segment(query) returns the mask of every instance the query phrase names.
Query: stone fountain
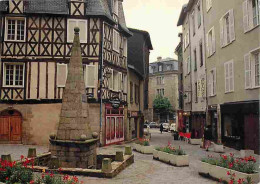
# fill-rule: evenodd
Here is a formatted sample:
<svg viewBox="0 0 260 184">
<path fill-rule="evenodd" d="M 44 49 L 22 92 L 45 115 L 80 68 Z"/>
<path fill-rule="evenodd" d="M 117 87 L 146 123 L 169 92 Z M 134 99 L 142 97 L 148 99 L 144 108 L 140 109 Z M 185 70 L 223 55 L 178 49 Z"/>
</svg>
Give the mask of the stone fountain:
<svg viewBox="0 0 260 184">
<path fill-rule="evenodd" d="M 58 127 L 57 134 L 50 135 L 50 150 L 52 157 L 57 159 L 59 167 L 68 168 L 96 168 L 97 162 L 96 150 L 98 141 L 96 133 L 92 133 L 89 122 L 88 113 L 89 106 L 87 102 L 87 96 L 86 96 L 82 62 L 81 51 L 79 36 L 79 28 L 74 29 L 75 33 L 70 62 L 68 66 L 68 72 L 67 79 L 65 87 L 63 94 L 62 105 Z"/>
</svg>

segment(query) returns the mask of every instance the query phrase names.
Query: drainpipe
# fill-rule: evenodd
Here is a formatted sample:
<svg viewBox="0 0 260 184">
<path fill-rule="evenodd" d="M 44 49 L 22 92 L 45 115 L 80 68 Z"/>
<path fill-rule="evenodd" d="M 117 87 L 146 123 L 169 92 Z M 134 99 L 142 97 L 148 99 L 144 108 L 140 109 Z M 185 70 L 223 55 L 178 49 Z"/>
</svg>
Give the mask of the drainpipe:
<svg viewBox="0 0 260 184">
<path fill-rule="evenodd" d="M 100 74 L 100 94 L 99 92 L 100 96 L 100 129 L 99 136 L 100 142 L 100 146 L 102 146 L 102 140 L 103 138 L 102 131 L 103 133 L 102 128 L 102 116 L 103 110 L 102 112 L 103 104 L 102 95 L 103 79 L 103 57 L 104 41 L 103 37 L 104 27 L 104 22 L 102 23 L 101 40 L 101 44 L 100 59 L 101 61 L 99 66 L 101 67 L 99 68 Z"/>
</svg>

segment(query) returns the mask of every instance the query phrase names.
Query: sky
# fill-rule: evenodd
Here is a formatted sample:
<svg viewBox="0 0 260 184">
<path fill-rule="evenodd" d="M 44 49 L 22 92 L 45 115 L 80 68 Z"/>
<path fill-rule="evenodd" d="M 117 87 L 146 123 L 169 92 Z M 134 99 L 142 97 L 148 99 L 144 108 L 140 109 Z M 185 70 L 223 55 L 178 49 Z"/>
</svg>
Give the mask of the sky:
<svg viewBox="0 0 260 184">
<path fill-rule="evenodd" d="M 150 58 L 150 62 L 156 61 L 158 56 L 160 56 L 163 58 L 169 57 L 177 59 L 177 57 L 174 53 L 175 49 L 179 43 L 180 39 L 177 34 L 181 32 L 181 26 L 177 27 L 177 22 L 183 5 L 189 1 L 187 0 L 124 0 L 123 2 L 124 10 L 126 21 L 128 27 L 147 31 L 150 33 L 152 44 L 154 49 L 151 51 Z"/>
</svg>

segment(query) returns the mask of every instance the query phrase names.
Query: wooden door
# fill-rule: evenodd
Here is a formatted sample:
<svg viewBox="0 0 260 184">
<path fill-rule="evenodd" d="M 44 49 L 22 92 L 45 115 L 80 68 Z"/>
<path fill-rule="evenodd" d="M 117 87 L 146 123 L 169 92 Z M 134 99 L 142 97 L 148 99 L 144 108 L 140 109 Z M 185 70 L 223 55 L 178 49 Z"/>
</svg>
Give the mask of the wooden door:
<svg viewBox="0 0 260 184">
<path fill-rule="evenodd" d="M 244 132 L 245 140 L 244 138 L 245 149 L 250 149 L 256 151 L 254 152 L 259 154 L 259 117 L 256 115 L 247 115 L 249 116 L 245 116 L 244 127 Z"/>
<path fill-rule="evenodd" d="M 10 139 L 10 132 L 9 121 L 9 117 L 2 116 L 4 117 L 0 117 L 0 141 L 9 141 Z"/>
<path fill-rule="evenodd" d="M 10 135 L 11 141 L 20 141 L 21 139 L 21 117 L 17 116 L 14 116 L 10 117 L 10 133 L 11 131 Z"/>
</svg>

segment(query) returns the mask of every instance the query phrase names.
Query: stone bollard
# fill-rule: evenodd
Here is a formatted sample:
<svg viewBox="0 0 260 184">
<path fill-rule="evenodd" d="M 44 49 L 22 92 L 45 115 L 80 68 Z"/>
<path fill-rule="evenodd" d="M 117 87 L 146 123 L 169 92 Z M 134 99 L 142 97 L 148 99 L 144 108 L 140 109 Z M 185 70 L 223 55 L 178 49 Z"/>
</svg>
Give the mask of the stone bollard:
<svg viewBox="0 0 260 184">
<path fill-rule="evenodd" d="M 12 161 L 11 156 L 12 155 L 9 154 L 5 155 L 1 155 L 1 160 L 5 161 L 4 160 L 11 162 Z"/>
<path fill-rule="evenodd" d="M 109 158 L 104 158 L 102 161 L 102 172 L 108 173 L 112 171 L 111 159 Z"/>
<path fill-rule="evenodd" d="M 124 161 L 124 156 L 122 151 L 118 151 L 116 152 L 115 161 L 121 162 Z"/>
<path fill-rule="evenodd" d="M 26 157 L 31 158 L 38 156 L 36 154 L 36 148 L 29 148 L 28 151 L 28 156 Z"/>
<path fill-rule="evenodd" d="M 58 157 L 54 156 L 51 156 L 51 157 L 48 164 L 49 169 L 57 169 L 61 166 L 60 165 Z"/>
<path fill-rule="evenodd" d="M 132 155 L 132 150 L 131 146 L 125 146 L 125 155 Z"/>
</svg>

